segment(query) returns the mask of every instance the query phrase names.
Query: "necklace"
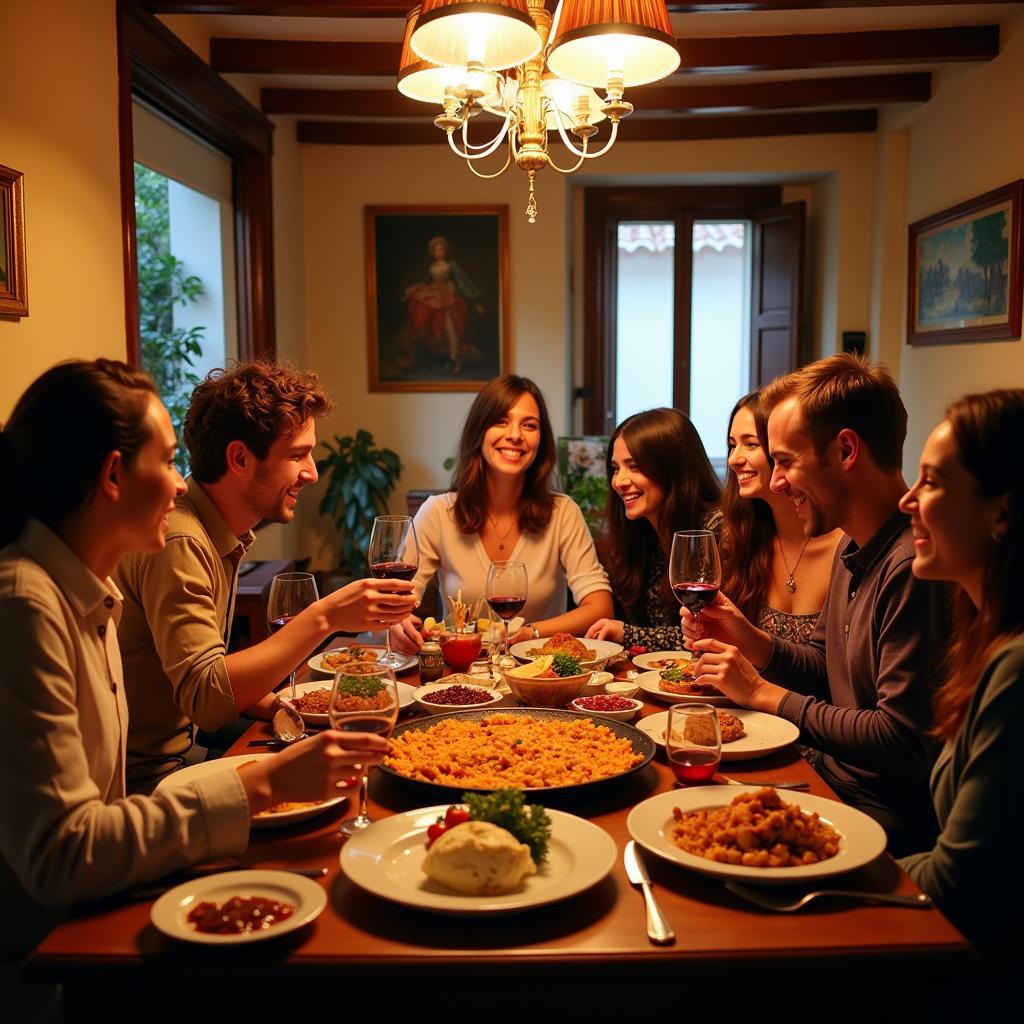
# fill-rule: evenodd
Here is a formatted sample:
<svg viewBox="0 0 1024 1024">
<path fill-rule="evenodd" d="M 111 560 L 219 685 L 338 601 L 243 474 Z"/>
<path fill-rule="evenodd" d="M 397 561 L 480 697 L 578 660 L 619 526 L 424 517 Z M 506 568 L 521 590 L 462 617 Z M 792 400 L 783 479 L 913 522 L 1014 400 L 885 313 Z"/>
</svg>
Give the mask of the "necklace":
<svg viewBox="0 0 1024 1024">
<path fill-rule="evenodd" d="M 503 535 L 499 529 L 498 524 L 494 518 L 488 513 L 488 518 L 494 528 L 499 544 L 499 550 L 504 552 L 505 546 L 505 540 L 517 525 L 518 520 L 514 517 L 508 528 Z"/>
<path fill-rule="evenodd" d="M 798 566 L 809 543 L 810 537 L 806 538 L 799 554 L 791 569 L 790 567 L 781 540 L 778 535 L 776 537 L 782 557 L 788 573 L 785 583 L 786 588 L 790 593 L 794 593 L 797 587 L 794 576 Z"/>
</svg>

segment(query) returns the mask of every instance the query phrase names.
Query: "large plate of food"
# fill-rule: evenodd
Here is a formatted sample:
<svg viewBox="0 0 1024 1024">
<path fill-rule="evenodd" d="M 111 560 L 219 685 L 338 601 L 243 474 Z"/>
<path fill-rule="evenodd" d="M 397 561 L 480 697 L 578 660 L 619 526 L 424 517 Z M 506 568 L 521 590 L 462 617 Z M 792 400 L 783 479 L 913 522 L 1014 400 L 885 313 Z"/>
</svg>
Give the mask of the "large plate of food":
<svg viewBox="0 0 1024 1024">
<path fill-rule="evenodd" d="M 331 691 L 331 686 L 325 681 L 310 681 L 296 685 L 296 699 L 291 699 L 291 687 L 285 687 L 277 695 L 281 701 L 293 707 L 298 711 L 306 725 L 314 727 L 325 727 L 329 725 L 328 709 Z M 400 711 L 412 706 L 415 702 L 417 688 L 405 683 L 397 682 Z"/>
<path fill-rule="evenodd" d="M 622 655 L 624 649 L 622 645 L 607 641 L 577 638 L 565 633 L 556 633 L 548 640 L 533 640 L 523 641 L 511 646 L 508 652 L 521 663 L 529 662 L 536 658 L 561 653 L 567 653 L 577 658 L 580 662 L 581 669 L 587 671 L 602 671 L 608 662 Z"/>
<path fill-rule="evenodd" d="M 538 857 L 535 846 L 488 824 L 486 832 L 477 821 L 462 821 L 434 841 L 431 832 L 457 808 L 440 805 L 397 814 L 375 823 L 345 843 L 340 855 L 343 872 L 358 886 L 382 898 L 401 904 L 447 914 L 490 914 L 515 912 L 546 905 L 574 896 L 604 879 L 618 859 L 616 844 L 601 828 L 575 815 L 547 809 L 543 850 Z M 479 799 L 494 800 L 499 793 Z"/>
<path fill-rule="evenodd" d="M 377 662 L 382 652 L 381 649 L 364 647 L 360 645 L 353 644 L 343 647 L 333 648 L 315 655 L 309 659 L 307 663 L 310 669 L 320 675 L 333 676 L 338 669 L 357 662 Z M 395 671 L 402 672 L 409 670 L 418 664 L 417 656 L 394 652 L 401 661 Z"/>
<path fill-rule="evenodd" d="M 380 766 L 380 771 L 408 785 L 436 794 L 440 788 L 460 795 L 463 791 L 486 791 L 515 786 L 531 792 L 549 792 L 602 784 L 640 769 L 650 761 L 657 747 L 652 738 L 623 722 L 598 720 L 579 712 L 539 708 L 498 708 L 438 715 L 397 725 L 392 735 L 392 752 Z"/>
<path fill-rule="evenodd" d="M 295 824 L 307 820 L 341 804 L 348 798 L 343 795 L 324 801 L 292 802 L 278 804 L 265 811 L 253 816 L 250 827 L 254 829 L 271 828 Z M 246 764 L 276 756 L 270 753 L 255 753 L 244 755 L 236 755 L 190 765 L 163 778 L 156 788 L 157 792 L 182 786 L 202 778 L 206 778 L 223 771 L 234 771 Z"/>
<path fill-rule="evenodd" d="M 633 663 L 637 668 L 645 671 L 660 670 L 682 667 L 693 659 L 692 652 L 685 650 L 665 650 L 636 655 L 632 659 Z"/>
<path fill-rule="evenodd" d="M 666 860 L 704 874 L 766 884 L 798 884 L 851 871 L 870 863 L 885 850 L 886 836 L 880 825 L 862 812 L 841 802 L 803 793 L 782 793 L 770 787 L 730 786 L 697 787 L 658 794 L 636 805 L 627 818 L 627 829 L 634 840 L 650 852 Z"/>
<path fill-rule="evenodd" d="M 643 673 L 635 680 L 640 689 L 666 703 L 702 703 L 720 706 L 732 706 L 733 702 L 714 686 L 697 682 L 694 669 L 687 665 L 682 665 L 670 669 L 654 670 Z"/>
<path fill-rule="evenodd" d="M 740 761 L 756 759 L 776 752 L 796 741 L 799 736 L 799 729 L 788 720 L 761 712 L 738 708 L 730 710 L 718 710 L 722 741 L 721 754 L 722 761 Z M 636 724 L 639 729 L 652 737 L 659 746 L 663 746 L 669 712 L 665 711 L 646 716 Z"/>
</svg>

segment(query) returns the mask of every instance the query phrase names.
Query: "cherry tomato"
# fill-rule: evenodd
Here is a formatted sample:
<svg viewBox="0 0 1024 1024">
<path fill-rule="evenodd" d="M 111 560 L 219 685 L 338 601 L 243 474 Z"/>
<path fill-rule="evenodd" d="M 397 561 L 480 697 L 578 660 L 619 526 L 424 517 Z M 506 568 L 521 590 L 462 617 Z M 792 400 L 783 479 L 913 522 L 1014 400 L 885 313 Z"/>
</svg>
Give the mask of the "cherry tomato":
<svg viewBox="0 0 1024 1024">
<path fill-rule="evenodd" d="M 445 815 L 445 826 L 450 829 L 457 825 L 470 821 L 469 811 L 462 807 L 453 805 L 448 808 Z"/>
<path fill-rule="evenodd" d="M 428 827 L 427 833 L 428 839 L 427 848 L 433 845 L 436 840 L 447 831 L 447 825 L 441 821 L 436 821 Z"/>
</svg>

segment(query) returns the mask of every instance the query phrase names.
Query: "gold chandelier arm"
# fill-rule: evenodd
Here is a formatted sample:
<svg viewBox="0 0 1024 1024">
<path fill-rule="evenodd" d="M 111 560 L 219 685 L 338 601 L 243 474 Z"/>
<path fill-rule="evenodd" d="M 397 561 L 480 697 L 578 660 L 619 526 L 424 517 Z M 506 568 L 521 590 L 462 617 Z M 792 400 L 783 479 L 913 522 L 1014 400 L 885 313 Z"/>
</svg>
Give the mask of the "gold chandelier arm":
<svg viewBox="0 0 1024 1024">
<path fill-rule="evenodd" d="M 483 146 L 474 146 L 468 142 L 467 121 L 462 124 L 462 138 L 464 149 L 460 150 L 455 144 L 452 130 L 446 133 L 450 147 L 457 155 L 468 161 L 483 159 L 495 151 L 508 133 L 510 121 L 506 119 L 501 129 L 493 140 Z M 480 149 L 482 152 L 474 153 L 468 152 L 472 149 Z"/>
<path fill-rule="evenodd" d="M 580 168 L 587 157 L 587 145 L 588 141 L 585 137 L 583 144 L 583 151 L 578 153 L 579 158 L 575 164 L 570 167 L 566 168 L 559 167 L 550 156 L 550 152 L 548 158 L 548 165 L 554 170 L 562 174 L 571 174 Z"/>
<path fill-rule="evenodd" d="M 483 173 L 477 170 L 471 162 L 467 162 L 467 166 L 472 173 L 479 178 L 486 179 L 491 179 L 500 176 L 509 167 L 511 160 L 511 145 L 510 147 L 505 162 L 500 169 L 492 173 Z"/>
<path fill-rule="evenodd" d="M 563 126 L 561 114 L 555 118 L 556 125 L 564 145 L 576 156 L 581 158 L 581 162 L 585 159 L 595 159 L 607 153 L 616 141 L 619 123 L 618 121 L 612 122 L 611 132 L 605 145 L 599 151 L 589 152 L 587 144 L 588 139 L 584 139 L 583 150 L 578 149 L 569 137 Z"/>
</svg>

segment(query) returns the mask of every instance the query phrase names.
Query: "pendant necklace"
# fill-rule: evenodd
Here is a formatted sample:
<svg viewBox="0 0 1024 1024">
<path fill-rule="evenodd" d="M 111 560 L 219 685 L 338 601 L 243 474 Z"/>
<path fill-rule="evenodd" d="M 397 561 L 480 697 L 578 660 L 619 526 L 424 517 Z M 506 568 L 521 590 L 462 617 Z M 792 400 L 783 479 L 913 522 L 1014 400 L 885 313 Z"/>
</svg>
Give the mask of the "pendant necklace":
<svg viewBox="0 0 1024 1024">
<path fill-rule="evenodd" d="M 790 569 L 780 537 L 777 534 L 777 540 L 782 557 L 788 573 L 785 585 L 787 590 L 793 594 L 796 590 L 795 573 L 806 549 L 809 543 L 810 537 L 806 538 L 794 565 Z"/>
<path fill-rule="evenodd" d="M 504 534 L 500 533 L 498 524 L 492 516 L 488 512 L 488 518 L 494 528 L 499 544 L 499 550 L 504 552 L 505 546 L 505 540 L 515 527 L 517 523 L 517 519 L 513 518 L 512 522 Z"/>
</svg>

